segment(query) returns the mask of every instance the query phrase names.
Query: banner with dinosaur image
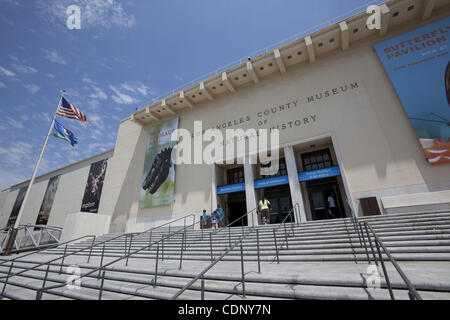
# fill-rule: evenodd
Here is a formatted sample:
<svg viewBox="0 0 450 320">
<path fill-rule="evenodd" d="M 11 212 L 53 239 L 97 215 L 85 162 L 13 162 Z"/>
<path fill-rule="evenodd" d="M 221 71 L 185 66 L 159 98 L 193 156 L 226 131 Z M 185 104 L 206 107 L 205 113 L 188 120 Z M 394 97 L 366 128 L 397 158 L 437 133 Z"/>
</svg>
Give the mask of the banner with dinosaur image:
<svg viewBox="0 0 450 320">
<path fill-rule="evenodd" d="M 171 139 L 172 133 L 178 128 L 179 122 L 179 117 L 156 126 L 149 129 L 149 133 L 144 166 L 143 179 L 141 185 L 139 208 L 147 208 L 174 204 L 175 167 L 171 155 L 173 149 L 177 142 Z"/>
<path fill-rule="evenodd" d="M 374 46 L 377 53 L 398 94 L 406 112 L 424 150 L 426 158 L 431 165 L 450 163 L 450 56 L 449 52 L 450 46 L 450 17 L 424 26 L 412 31 L 379 43 Z"/>
</svg>

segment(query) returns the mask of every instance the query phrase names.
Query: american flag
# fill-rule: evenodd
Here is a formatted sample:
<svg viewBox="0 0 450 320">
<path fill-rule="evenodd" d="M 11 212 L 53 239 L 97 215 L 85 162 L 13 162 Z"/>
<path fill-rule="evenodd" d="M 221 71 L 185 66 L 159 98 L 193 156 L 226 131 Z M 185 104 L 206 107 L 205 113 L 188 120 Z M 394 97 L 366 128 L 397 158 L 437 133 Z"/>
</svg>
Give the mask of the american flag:
<svg viewBox="0 0 450 320">
<path fill-rule="evenodd" d="M 69 103 L 64 99 L 66 98 L 62 97 L 61 103 L 57 111 L 57 115 L 72 119 L 79 120 L 87 124 L 88 122 L 85 114 L 81 111 Z"/>
</svg>

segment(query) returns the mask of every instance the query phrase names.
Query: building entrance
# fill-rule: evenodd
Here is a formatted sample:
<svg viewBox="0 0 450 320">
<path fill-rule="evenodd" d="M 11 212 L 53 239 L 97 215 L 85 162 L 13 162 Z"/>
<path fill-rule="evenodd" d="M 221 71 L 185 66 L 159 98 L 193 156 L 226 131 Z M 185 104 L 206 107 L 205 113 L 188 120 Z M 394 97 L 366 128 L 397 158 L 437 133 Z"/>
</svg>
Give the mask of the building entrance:
<svg viewBox="0 0 450 320">
<path fill-rule="evenodd" d="M 345 213 L 342 200 L 338 182 L 336 177 L 323 179 L 307 182 L 307 187 L 312 217 L 313 220 L 318 220 L 342 218 L 345 217 Z"/>
<path fill-rule="evenodd" d="M 246 197 L 245 192 L 238 192 L 232 193 L 227 195 L 226 211 L 225 216 L 226 216 L 224 221 L 226 225 L 234 221 L 242 216 L 247 212 L 246 201 Z M 231 227 L 237 227 L 242 225 L 247 226 L 247 216 L 242 219 L 232 224 Z"/>
<path fill-rule="evenodd" d="M 271 205 L 270 223 L 272 224 L 281 223 L 293 208 L 292 203 L 290 192 L 289 185 L 278 186 L 264 189 L 264 195 L 269 201 Z M 291 217 L 286 220 L 286 222 L 294 222 L 294 218 L 292 214 Z"/>
</svg>

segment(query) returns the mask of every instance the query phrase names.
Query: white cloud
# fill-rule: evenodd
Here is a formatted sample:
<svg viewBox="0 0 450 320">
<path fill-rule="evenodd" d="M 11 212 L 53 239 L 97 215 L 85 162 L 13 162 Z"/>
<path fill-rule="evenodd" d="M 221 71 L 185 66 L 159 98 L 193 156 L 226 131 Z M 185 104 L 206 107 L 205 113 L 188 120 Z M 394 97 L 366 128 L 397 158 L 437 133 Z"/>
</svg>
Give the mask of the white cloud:
<svg viewBox="0 0 450 320">
<path fill-rule="evenodd" d="M 140 82 L 137 82 L 136 86 L 135 84 L 134 86 L 128 83 L 122 84 L 122 88 L 126 90 L 134 93 L 138 93 L 144 96 L 150 95 L 148 94 L 155 95 L 156 93 L 156 91 L 147 86 Z"/>
<path fill-rule="evenodd" d="M 74 4 L 78 5 L 81 9 L 81 28 L 100 27 L 108 29 L 112 27 L 127 28 L 132 28 L 135 24 L 135 19 L 134 15 L 127 13 L 124 9 L 121 2 L 117 0 L 80 0 L 76 1 L 72 0 L 37 0 L 37 7 L 41 17 L 55 26 L 66 26 L 67 15 L 66 14 L 66 10 L 69 5 Z M 125 3 L 125 5 L 129 5 L 129 3 Z"/>
<path fill-rule="evenodd" d="M 2 82 L 0 80 L 0 88 L 4 88 L 7 86 Z"/>
<path fill-rule="evenodd" d="M 18 72 L 26 74 L 32 74 L 37 73 L 37 70 L 34 68 L 29 66 L 23 65 L 12 64 L 13 68 Z"/>
<path fill-rule="evenodd" d="M 55 75 L 54 75 L 50 73 L 46 74 L 47 77 L 53 79 L 55 78 Z"/>
<path fill-rule="evenodd" d="M 12 55 L 8 55 L 10 59 L 14 61 L 19 62 L 19 59 L 16 57 Z"/>
<path fill-rule="evenodd" d="M 18 129 L 23 129 L 24 127 L 23 123 L 15 119 L 8 116 L 5 118 L 7 119 L 7 123 L 11 126 Z"/>
<path fill-rule="evenodd" d="M 108 96 L 104 91 L 97 87 L 93 85 L 91 86 L 94 91 L 90 96 L 92 99 L 101 100 L 107 100 Z"/>
<path fill-rule="evenodd" d="M 24 85 L 25 88 L 32 94 L 33 94 L 37 93 L 40 89 L 40 87 L 38 85 L 34 84 L 28 84 Z"/>
<path fill-rule="evenodd" d="M 10 77 L 14 77 L 15 75 L 15 73 L 7 69 L 0 65 L 0 75 L 2 75 Z"/>
<path fill-rule="evenodd" d="M 67 65 L 67 61 L 59 55 L 57 51 L 53 49 L 54 50 L 45 50 L 44 55 L 45 58 L 51 62 L 54 63 L 65 65 Z"/>
<path fill-rule="evenodd" d="M 111 96 L 114 101 L 119 104 L 130 104 L 138 102 L 136 101 L 138 100 L 128 95 L 121 92 L 115 87 L 111 85 L 108 87 L 116 94 Z"/>
</svg>

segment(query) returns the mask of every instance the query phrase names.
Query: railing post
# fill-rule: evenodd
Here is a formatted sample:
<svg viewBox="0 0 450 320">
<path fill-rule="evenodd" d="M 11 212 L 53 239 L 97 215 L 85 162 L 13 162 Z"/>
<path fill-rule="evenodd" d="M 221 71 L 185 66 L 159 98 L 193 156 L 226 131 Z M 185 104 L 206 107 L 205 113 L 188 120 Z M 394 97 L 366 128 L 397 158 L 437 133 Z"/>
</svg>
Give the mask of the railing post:
<svg viewBox="0 0 450 320">
<path fill-rule="evenodd" d="M 64 252 L 61 263 L 60 268 L 59 274 L 63 273 L 62 272 L 63 265 L 64 263 L 67 250 L 67 243 L 64 250 Z"/>
<path fill-rule="evenodd" d="M 90 249 L 88 258 L 87 263 L 89 264 L 92 252 L 92 248 L 93 249 L 96 238 L 96 236 L 94 236 L 93 239 Z"/>
<path fill-rule="evenodd" d="M 162 235 L 162 253 L 161 260 L 164 261 L 164 235 Z"/>
<path fill-rule="evenodd" d="M 171 225 L 169 222 L 169 227 L 168 225 L 169 230 L 168 234 L 170 235 L 171 231 L 170 233 L 171 229 Z"/>
<path fill-rule="evenodd" d="M 388 275 L 385 266 L 379 245 L 377 240 L 375 237 L 375 242 L 379 257 L 382 267 L 385 278 L 385 280 L 387 284 L 391 299 L 394 300 L 395 300 L 395 298 L 393 292 Z"/>
<path fill-rule="evenodd" d="M 228 228 L 229 232 L 229 247 L 231 247 L 231 228 L 230 227 Z"/>
<path fill-rule="evenodd" d="M 372 254 L 374 259 L 374 261 L 377 267 L 378 267 L 378 263 L 376 259 L 376 257 L 372 243 L 370 235 L 367 227 L 367 223 L 364 223 L 364 228 L 365 226 L 366 233 L 368 237 L 368 241 L 370 245 Z"/>
<path fill-rule="evenodd" d="M 202 275 L 201 284 L 201 300 L 204 300 L 205 296 L 205 283 L 204 278 Z"/>
<path fill-rule="evenodd" d="M 101 300 L 103 291 L 104 282 L 106 269 L 104 267 L 103 270 L 102 276 L 100 289 L 99 293 L 99 297 L 98 300 Z"/>
<path fill-rule="evenodd" d="M 242 244 L 243 239 L 242 238 L 240 246 L 241 254 L 241 266 L 242 284 L 243 298 L 245 298 L 245 274 L 244 265 L 243 248 L 243 242 Z"/>
<path fill-rule="evenodd" d="M 183 235 L 181 248 L 180 261 L 179 270 L 183 269 L 182 268 L 183 254 L 185 243 L 186 232 L 184 232 Z"/>
<path fill-rule="evenodd" d="M 130 243 L 127 256 L 126 261 L 126 266 L 128 266 L 129 259 L 131 251 L 132 242 L 133 240 L 133 236 L 131 236 Z"/>
<path fill-rule="evenodd" d="M 210 248 L 211 262 L 213 262 L 213 256 L 212 241 L 212 235 L 210 232 L 209 236 L 210 234 Z"/>
<path fill-rule="evenodd" d="M 260 248 L 259 235 L 259 231 L 258 229 L 256 230 L 257 234 L 257 249 L 258 265 L 258 273 L 261 273 L 260 256 Z"/>
<path fill-rule="evenodd" d="M 125 238 L 125 242 L 124 251 L 125 255 L 127 254 L 128 240 L 128 236 L 126 233 Z"/>
<path fill-rule="evenodd" d="M 286 223 L 284 223 L 285 238 L 286 244 L 286 249 L 289 249 L 288 243 L 287 232 L 286 227 Z"/>
<path fill-rule="evenodd" d="M 364 236 L 363 230 L 361 225 L 361 221 L 359 224 L 359 228 L 361 232 L 362 239 L 364 244 L 364 248 L 366 253 L 368 263 L 370 264 L 370 259 L 369 254 L 367 248 L 366 242 Z"/>
<path fill-rule="evenodd" d="M 291 223 L 292 235 L 293 238 L 295 235 L 295 231 L 294 226 L 295 222 L 293 220 Z"/>
<path fill-rule="evenodd" d="M 106 243 L 104 243 L 103 246 L 102 250 L 102 254 L 100 264 L 100 269 L 103 266 L 104 254 Z M 101 269 L 99 271 L 98 278 L 99 280 L 101 273 Z"/>
<path fill-rule="evenodd" d="M 254 220 L 254 214 L 251 214 L 252 220 L 252 227 L 255 227 Z"/>
<path fill-rule="evenodd" d="M 6 287 L 11 273 L 14 263 L 15 262 L 12 262 L 9 269 L 8 273 L 5 279 L 4 285 L 0 296 L 0 300 L 3 300 L 5 289 L 6 291 Z"/>
<path fill-rule="evenodd" d="M 276 253 L 277 261 L 278 265 L 279 263 L 279 256 L 277 244 L 276 232 L 274 228 L 273 230 L 274 240 Z"/>
<path fill-rule="evenodd" d="M 157 281 L 158 269 L 159 253 L 159 244 L 158 242 L 157 247 L 156 261 L 155 268 L 155 275 L 154 280 L 153 287 L 156 287 Z"/>
<path fill-rule="evenodd" d="M 152 231 L 150 231 L 149 244 L 149 253 L 151 251 L 151 247 L 152 243 L 151 244 L 152 240 Z"/>
</svg>

